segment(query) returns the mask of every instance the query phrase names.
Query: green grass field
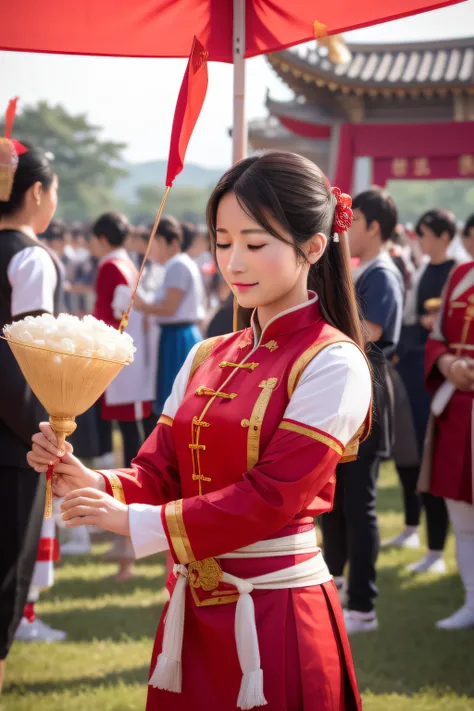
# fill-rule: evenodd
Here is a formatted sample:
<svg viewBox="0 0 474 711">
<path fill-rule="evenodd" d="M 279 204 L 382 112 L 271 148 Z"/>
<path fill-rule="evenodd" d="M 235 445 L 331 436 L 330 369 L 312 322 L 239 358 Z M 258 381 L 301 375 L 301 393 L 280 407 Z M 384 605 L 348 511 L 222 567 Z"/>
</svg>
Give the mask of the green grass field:
<svg viewBox="0 0 474 711">
<path fill-rule="evenodd" d="M 138 564 L 135 578 L 119 587 L 111 578 L 116 566 L 102 562 L 101 556 L 108 544 L 101 543 L 94 546 L 92 555 L 83 558 L 67 557 L 57 570 L 57 582 L 52 590 L 42 596 L 36 611 L 46 623 L 68 632 L 68 642 L 47 645 L 15 643 L 7 663 L 7 681 L 0 707 L 6 711 L 141 711 L 145 704 L 147 673 L 153 638 L 163 601 L 164 565 L 161 557 L 146 559 Z M 462 589 L 456 573 L 453 541 L 450 537 L 447 553 L 449 572 L 448 576 L 415 578 L 404 572 L 404 566 L 419 555 L 417 551 L 383 552 L 379 560 L 380 574 L 379 631 L 353 638 L 352 644 L 365 711 L 466 711 L 474 708 L 474 669 L 472 663 L 474 631 L 444 632 L 435 630 L 434 622 L 455 610 L 462 602 Z M 379 511 L 383 537 L 398 532 L 402 524 L 399 486 L 393 469 L 387 464 L 380 483 Z"/>
</svg>

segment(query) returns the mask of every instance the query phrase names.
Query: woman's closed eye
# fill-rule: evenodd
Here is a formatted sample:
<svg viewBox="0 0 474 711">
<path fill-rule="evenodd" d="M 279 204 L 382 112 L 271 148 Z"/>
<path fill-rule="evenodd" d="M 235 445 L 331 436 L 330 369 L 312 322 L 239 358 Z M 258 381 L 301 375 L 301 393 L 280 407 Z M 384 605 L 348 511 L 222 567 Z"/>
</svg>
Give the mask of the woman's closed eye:
<svg viewBox="0 0 474 711">
<path fill-rule="evenodd" d="M 266 246 L 266 244 L 256 245 L 250 245 L 250 244 L 246 247 L 251 251 L 256 251 L 261 249 Z M 231 243 L 216 243 L 216 249 L 227 249 L 231 247 Z"/>
</svg>

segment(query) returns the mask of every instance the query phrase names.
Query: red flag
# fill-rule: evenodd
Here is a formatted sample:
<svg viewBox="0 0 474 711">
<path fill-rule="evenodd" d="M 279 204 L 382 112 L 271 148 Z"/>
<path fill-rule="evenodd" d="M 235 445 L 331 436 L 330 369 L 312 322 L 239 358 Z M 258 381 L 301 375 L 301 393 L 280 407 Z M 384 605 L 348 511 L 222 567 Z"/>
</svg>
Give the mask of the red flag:
<svg viewBox="0 0 474 711">
<path fill-rule="evenodd" d="M 182 171 L 186 152 L 189 141 L 202 108 L 207 91 L 208 81 L 207 59 L 208 53 L 196 37 L 194 38 L 190 56 L 179 94 L 174 116 L 171 137 L 166 182 L 166 187 L 171 187 L 177 175 Z"/>
<path fill-rule="evenodd" d="M 12 133 L 13 126 L 16 110 L 17 104 L 19 97 L 14 97 L 16 98 L 10 100 L 6 111 L 5 118 L 5 124 L 4 137 L 10 140 Z"/>
</svg>

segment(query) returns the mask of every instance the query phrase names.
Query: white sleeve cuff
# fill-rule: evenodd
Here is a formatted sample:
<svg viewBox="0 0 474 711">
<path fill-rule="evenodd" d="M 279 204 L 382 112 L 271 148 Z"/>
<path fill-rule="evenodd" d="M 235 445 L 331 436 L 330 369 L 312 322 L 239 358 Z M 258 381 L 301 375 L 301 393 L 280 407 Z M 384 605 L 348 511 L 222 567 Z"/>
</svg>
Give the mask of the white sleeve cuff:
<svg viewBox="0 0 474 711">
<path fill-rule="evenodd" d="M 129 519 L 130 535 L 136 558 L 142 558 L 157 553 L 165 551 L 169 549 L 168 541 L 162 525 L 161 516 L 161 506 L 155 506 L 144 504 L 131 504 L 129 507 Z"/>
<path fill-rule="evenodd" d="M 114 315 L 116 319 L 121 319 L 129 304 L 132 292 L 131 288 L 128 285 L 120 284 L 115 289 L 113 296 L 112 304 L 112 308 Z"/>
</svg>

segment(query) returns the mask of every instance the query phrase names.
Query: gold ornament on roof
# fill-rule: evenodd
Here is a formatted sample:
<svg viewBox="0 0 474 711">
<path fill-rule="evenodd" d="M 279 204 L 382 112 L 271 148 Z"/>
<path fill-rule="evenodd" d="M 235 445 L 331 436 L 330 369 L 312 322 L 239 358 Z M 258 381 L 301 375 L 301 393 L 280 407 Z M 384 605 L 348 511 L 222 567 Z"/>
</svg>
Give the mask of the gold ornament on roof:
<svg viewBox="0 0 474 711">
<path fill-rule="evenodd" d="M 314 22 L 315 36 L 318 42 L 318 46 L 327 48 L 329 61 L 336 65 L 341 65 L 349 63 L 352 58 L 352 54 L 345 41 L 341 35 L 336 35 L 318 34 L 319 32 L 323 32 L 323 24 Z"/>
</svg>

